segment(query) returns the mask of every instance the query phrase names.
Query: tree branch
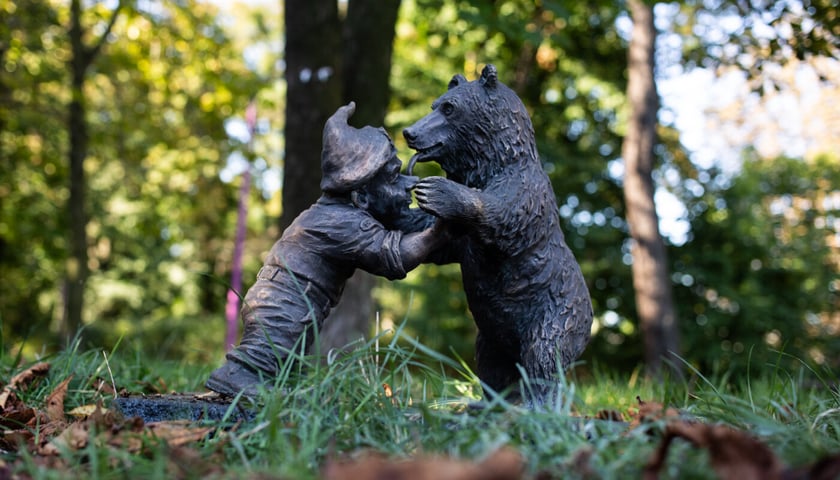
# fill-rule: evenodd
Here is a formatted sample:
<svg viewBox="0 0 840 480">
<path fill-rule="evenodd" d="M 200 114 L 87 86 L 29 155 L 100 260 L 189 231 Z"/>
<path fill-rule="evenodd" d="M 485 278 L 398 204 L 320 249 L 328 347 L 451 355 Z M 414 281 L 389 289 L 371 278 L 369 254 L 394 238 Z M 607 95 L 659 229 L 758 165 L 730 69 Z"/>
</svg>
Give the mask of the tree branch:
<svg viewBox="0 0 840 480">
<path fill-rule="evenodd" d="M 93 61 L 101 49 L 117 20 L 120 11 L 125 4 L 125 0 L 119 0 L 117 5 L 113 12 L 106 28 L 99 39 L 95 43 L 92 47 L 84 50 L 84 63 L 86 67 Z"/>
</svg>

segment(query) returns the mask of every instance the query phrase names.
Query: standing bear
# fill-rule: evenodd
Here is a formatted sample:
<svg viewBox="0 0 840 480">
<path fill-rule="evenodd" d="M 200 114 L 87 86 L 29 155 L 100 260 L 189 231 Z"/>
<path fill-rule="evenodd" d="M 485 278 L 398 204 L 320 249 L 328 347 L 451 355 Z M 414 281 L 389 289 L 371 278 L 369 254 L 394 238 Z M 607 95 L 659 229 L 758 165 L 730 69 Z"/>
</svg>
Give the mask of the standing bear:
<svg viewBox="0 0 840 480">
<path fill-rule="evenodd" d="M 402 132 L 409 146 L 416 151 L 409 165 L 409 175 L 415 162 L 437 161 L 448 177 L 427 177 L 415 186 L 415 196 L 422 210 L 447 221 L 455 239 L 430 258 L 436 263 L 459 263 L 468 304 L 478 328 L 476 343 L 477 373 L 482 382 L 496 392 L 508 391 L 512 398 L 523 397 L 527 404 L 537 406 L 545 403 L 556 388 L 558 373 L 580 356 L 589 340 L 593 313 L 590 296 L 579 266 L 564 239 L 554 192 L 538 156 L 532 124 L 524 105 L 514 92 L 498 80 L 495 66 L 487 64 L 478 80 L 469 83 L 461 74 L 452 78 L 447 92 L 432 104 L 432 112 Z M 524 393 L 518 390 L 522 370 L 530 380 L 530 389 Z"/>
</svg>

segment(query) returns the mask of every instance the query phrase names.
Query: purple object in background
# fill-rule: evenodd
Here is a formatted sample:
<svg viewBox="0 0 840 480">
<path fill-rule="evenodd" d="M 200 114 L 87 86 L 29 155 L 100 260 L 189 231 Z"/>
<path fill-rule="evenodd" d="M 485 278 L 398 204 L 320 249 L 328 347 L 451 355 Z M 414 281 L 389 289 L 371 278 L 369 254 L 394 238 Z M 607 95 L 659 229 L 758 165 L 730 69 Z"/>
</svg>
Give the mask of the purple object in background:
<svg viewBox="0 0 840 480">
<path fill-rule="evenodd" d="M 251 178 L 250 163 L 243 173 L 239 193 L 236 229 L 232 262 L 231 287 L 227 292 L 226 319 L 225 351 L 228 351 L 237 344 L 238 331 L 239 293 L 242 289 L 242 259 L 245 241 L 247 210 L 247 202 L 250 189 Z M 253 151 L 253 141 L 256 125 L 257 111 L 255 101 L 251 100 L 245 112 L 245 119 L 249 133 L 249 149 Z"/>
</svg>

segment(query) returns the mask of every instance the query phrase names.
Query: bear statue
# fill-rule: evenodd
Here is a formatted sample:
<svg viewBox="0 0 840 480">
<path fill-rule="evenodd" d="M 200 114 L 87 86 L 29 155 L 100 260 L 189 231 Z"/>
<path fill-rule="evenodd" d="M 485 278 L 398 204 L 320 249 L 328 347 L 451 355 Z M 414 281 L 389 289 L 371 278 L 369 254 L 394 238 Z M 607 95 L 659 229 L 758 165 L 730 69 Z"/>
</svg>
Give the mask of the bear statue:
<svg viewBox="0 0 840 480">
<path fill-rule="evenodd" d="M 554 192 L 537 153 L 532 123 L 524 105 L 514 92 L 498 80 L 495 66 L 487 65 L 477 80 L 470 82 L 460 74 L 453 77 L 446 92 L 432 104 L 432 112 L 402 132 L 409 146 L 416 151 L 409 164 L 409 175 L 416 162 L 437 161 L 447 176 L 421 179 L 415 188 L 416 199 L 422 210 L 447 221 L 455 238 L 444 248 L 430 258 L 436 263 L 459 263 L 468 304 L 477 326 L 476 353 L 477 374 L 484 385 L 534 406 L 546 404 L 558 384 L 558 374 L 580 356 L 589 341 L 593 312 L 589 293 L 579 266 L 564 239 Z M 519 389 L 523 371 L 529 380 L 527 392 Z"/>
</svg>

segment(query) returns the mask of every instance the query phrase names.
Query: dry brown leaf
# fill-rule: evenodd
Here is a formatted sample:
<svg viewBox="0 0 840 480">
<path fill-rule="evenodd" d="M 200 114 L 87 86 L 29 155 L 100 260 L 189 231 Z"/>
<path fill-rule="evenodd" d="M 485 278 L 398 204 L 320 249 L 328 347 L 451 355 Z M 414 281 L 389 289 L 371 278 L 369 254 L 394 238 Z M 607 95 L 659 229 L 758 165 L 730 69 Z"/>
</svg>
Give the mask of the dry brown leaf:
<svg viewBox="0 0 840 480">
<path fill-rule="evenodd" d="M 20 428 L 28 424 L 36 415 L 36 411 L 29 407 L 25 406 L 21 401 L 15 400 L 14 404 L 7 406 L 0 418 L 0 428 L 4 428 L 13 429 Z"/>
<path fill-rule="evenodd" d="M 390 460 L 378 454 L 369 454 L 358 460 L 346 462 L 329 461 L 324 468 L 322 478 L 326 480 L 355 480 L 371 478 L 386 478 L 390 480 L 519 480 L 523 478 L 524 470 L 524 461 L 519 453 L 509 448 L 504 448 L 495 452 L 481 463 L 476 463 L 435 456 L 403 460 Z"/>
<path fill-rule="evenodd" d="M 191 421 L 162 421 L 146 424 L 147 431 L 156 438 L 164 441 L 171 447 L 178 447 L 204 439 L 215 428 L 211 427 L 196 427 Z"/>
<path fill-rule="evenodd" d="M 45 376 L 48 372 L 50 368 L 50 364 L 45 362 L 40 362 L 19 373 L 13 377 L 0 393 L 0 410 L 5 410 L 9 398 L 14 395 L 15 391 L 23 390 L 36 379 Z"/>
<path fill-rule="evenodd" d="M 64 402 L 70 381 L 72 380 L 73 376 L 71 375 L 59 384 L 50 394 L 47 398 L 46 407 L 46 412 L 49 420 L 54 422 L 65 421 Z"/>
<path fill-rule="evenodd" d="M 97 377 L 93 380 L 92 385 L 93 389 L 99 393 L 106 396 L 114 396 L 118 394 L 118 393 L 115 389 L 114 385 L 110 382 L 100 377 Z"/>
<path fill-rule="evenodd" d="M 0 447 L 4 450 L 15 450 L 19 447 L 29 442 L 33 439 L 34 435 L 31 428 L 26 428 L 30 423 L 34 423 L 37 412 L 33 409 L 26 406 L 16 398 L 13 405 L 8 405 L 0 419 Z"/>
<path fill-rule="evenodd" d="M 600 420 L 618 422 L 624 422 L 624 417 L 622 413 L 616 410 L 602 409 L 595 414 L 595 419 Z"/>
<path fill-rule="evenodd" d="M 638 408 L 631 408 L 628 413 L 631 420 L 628 428 L 631 430 L 642 424 L 664 419 L 673 419 L 679 417 L 679 412 L 675 409 L 671 407 L 666 408 L 661 403 L 641 400 L 641 397 L 636 397 L 639 404 Z"/>
<path fill-rule="evenodd" d="M 145 381 L 135 381 L 134 384 L 139 388 L 141 392 L 148 394 L 164 394 L 168 392 L 168 387 L 165 380 L 159 376 L 155 382 Z"/>
<path fill-rule="evenodd" d="M 788 471 L 783 475 L 783 480 L 837 480 L 840 476 L 840 454 L 835 454 L 824 458 L 807 467 Z"/>
<path fill-rule="evenodd" d="M 218 476 L 223 473 L 223 467 L 225 460 L 221 451 L 216 452 L 209 458 L 201 454 L 198 450 L 185 446 L 180 446 L 171 449 L 168 453 L 168 460 L 167 469 L 170 479 L 189 479 L 212 476 Z"/>
<path fill-rule="evenodd" d="M 14 451 L 31 444 L 34 440 L 34 433 L 29 429 L 18 429 L 14 430 L 4 430 L 0 436 L 0 449 L 8 451 Z M 5 478 L 1 474 L 0 478 Z"/>
<path fill-rule="evenodd" d="M 99 408 L 99 404 L 90 404 L 86 405 L 79 406 L 66 413 L 73 417 L 81 419 L 86 418 L 91 415 L 95 413 Z"/>
<path fill-rule="evenodd" d="M 139 453 L 142 449 L 144 445 L 144 436 L 136 431 L 128 430 L 123 430 L 125 431 L 113 432 L 107 442 L 108 446 L 134 454 Z"/>
<path fill-rule="evenodd" d="M 776 480 L 782 478 L 783 465 L 769 447 L 746 433 L 725 425 L 713 425 L 680 421 L 670 422 L 666 427 L 661 444 L 645 468 L 644 480 L 653 480 L 658 479 L 660 471 L 666 460 L 668 449 L 673 439 L 683 438 L 697 447 L 707 449 L 712 467 L 721 480 Z"/>
<path fill-rule="evenodd" d="M 64 429 L 60 434 L 44 444 L 40 446 L 37 453 L 41 455 L 57 455 L 63 450 L 81 450 L 87 446 L 90 436 L 90 424 L 86 421 L 79 421 L 71 424 Z"/>
</svg>

